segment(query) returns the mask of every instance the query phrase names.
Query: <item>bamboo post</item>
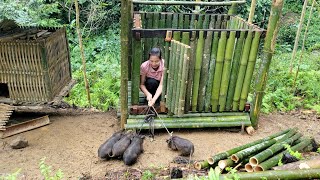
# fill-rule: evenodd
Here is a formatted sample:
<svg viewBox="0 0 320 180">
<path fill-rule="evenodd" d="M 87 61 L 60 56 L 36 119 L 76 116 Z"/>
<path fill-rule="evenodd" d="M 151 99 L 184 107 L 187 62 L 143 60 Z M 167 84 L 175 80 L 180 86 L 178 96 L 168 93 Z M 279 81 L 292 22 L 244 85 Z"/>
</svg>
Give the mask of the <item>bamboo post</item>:
<svg viewBox="0 0 320 180">
<path fill-rule="evenodd" d="M 160 15 L 159 28 L 161 29 L 165 28 L 165 22 L 166 18 L 164 13 L 161 13 Z M 164 40 L 166 39 L 162 38 L 158 38 L 158 42 L 160 49 L 161 47 L 161 51 L 164 55 L 164 45 L 165 47 L 164 42 L 165 42 Z"/>
<path fill-rule="evenodd" d="M 159 28 L 159 21 L 160 13 L 154 13 L 153 16 L 152 28 L 155 29 Z M 159 47 L 159 38 L 152 38 L 152 47 L 150 48 L 155 47 Z"/>
<path fill-rule="evenodd" d="M 183 28 L 184 29 L 188 29 L 190 26 L 190 15 L 186 14 L 185 16 L 184 14 Z"/>
<path fill-rule="evenodd" d="M 230 31 L 229 37 L 227 41 L 225 56 L 224 64 L 223 67 L 221 85 L 219 94 L 219 110 L 220 112 L 225 111 L 226 102 L 227 92 L 229 84 L 231 67 L 231 63 L 232 57 L 234 53 L 234 47 L 235 41 L 236 31 Z"/>
<path fill-rule="evenodd" d="M 174 64 L 176 60 L 176 54 L 177 48 L 176 41 L 172 40 L 171 43 L 170 59 L 168 71 L 168 80 L 167 93 L 167 97 L 166 101 L 168 109 L 172 112 L 170 108 L 171 108 L 172 98 L 172 94 L 173 88 L 172 88 L 174 81 Z"/>
<path fill-rule="evenodd" d="M 85 85 L 86 90 L 87 94 L 88 104 L 89 102 L 89 107 L 91 107 L 90 87 L 89 86 L 88 80 L 86 74 L 86 61 L 84 53 L 82 38 L 82 36 L 80 28 L 80 24 L 79 20 L 80 12 L 78 2 L 78 0 L 75 0 L 76 16 L 76 27 L 79 41 L 80 53 L 81 51 L 82 66 L 83 74 Z"/>
<path fill-rule="evenodd" d="M 293 67 L 293 63 L 295 59 L 296 54 L 299 42 L 300 35 L 302 28 L 304 20 L 306 9 L 308 2 L 308 0 L 304 0 L 304 3 L 303 8 L 301 14 L 299 25 L 296 33 L 295 41 L 293 50 L 290 64 L 290 74 L 292 73 Z"/>
<path fill-rule="evenodd" d="M 234 95 L 235 90 L 236 82 L 238 76 L 240 60 L 241 59 L 242 51 L 244 40 L 245 33 L 243 30 L 240 34 L 240 36 L 237 40 L 235 51 L 232 63 L 231 75 L 230 78 L 229 86 L 227 94 L 226 107 L 226 111 L 230 111 L 231 110 L 231 106 Z"/>
<path fill-rule="evenodd" d="M 252 37 L 252 33 L 250 30 L 247 35 L 242 53 L 239 71 L 236 83 L 235 91 L 233 99 L 232 111 L 238 111 L 239 107 L 240 96 L 243 84 L 244 76 L 245 78 L 245 73 L 247 66 L 249 54 L 251 47 Z"/>
<path fill-rule="evenodd" d="M 256 5 L 256 0 L 251 0 L 251 4 L 250 11 L 248 19 L 248 23 L 252 24 L 254 16 Z"/>
<path fill-rule="evenodd" d="M 125 0 L 121 0 L 121 13 L 122 11 L 121 18 L 121 68 L 121 88 L 120 86 L 121 102 L 121 128 L 124 128 L 124 124 L 126 123 L 128 115 L 128 64 L 128 42 L 129 26 L 128 28 L 129 23 L 128 21 L 129 11 L 128 6 L 129 1 Z"/>
<path fill-rule="evenodd" d="M 177 86 L 179 79 L 178 81 L 179 69 L 179 62 L 181 54 L 182 49 L 181 48 L 181 43 L 179 42 L 177 42 L 177 49 L 175 53 L 176 53 L 176 57 L 174 62 L 173 71 L 173 76 L 172 93 L 172 98 L 171 96 L 172 102 L 170 108 L 172 113 L 175 113 L 176 100 L 177 96 Z"/>
<path fill-rule="evenodd" d="M 203 29 L 203 25 L 204 19 L 203 21 L 204 15 L 203 14 L 199 14 L 198 17 L 196 24 L 196 28 L 199 29 Z"/>
<path fill-rule="evenodd" d="M 177 69 L 174 70 L 177 72 L 177 80 L 175 84 L 176 84 L 175 93 L 176 91 L 175 100 L 175 104 L 173 108 L 174 108 L 174 114 L 178 114 L 179 108 L 179 104 L 181 88 L 181 84 L 183 83 L 182 78 L 183 64 L 184 60 L 185 48 L 184 44 L 180 43 L 179 42 L 179 46 L 181 46 L 180 56 L 179 56 Z M 184 31 L 184 34 L 182 35 L 187 35 Z"/>
<path fill-rule="evenodd" d="M 244 79 L 244 81 L 240 97 L 239 110 L 242 111 L 243 111 L 245 106 L 248 95 L 250 88 L 251 81 L 254 69 L 256 63 L 258 48 L 259 50 L 260 37 L 262 32 L 257 31 L 255 34 L 254 39 L 253 39 L 250 51 L 249 58 L 247 66 L 246 73 Z"/>
<path fill-rule="evenodd" d="M 140 66 L 142 58 L 142 54 L 143 54 L 141 41 L 134 38 L 133 39 L 132 43 L 133 49 L 133 58 L 132 67 L 132 71 L 131 94 L 131 103 L 132 105 L 136 105 L 139 104 L 139 94 L 140 76 Z"/>
<path fill-rule="evenodd" d="M 199 32 L 199 37 L 197 45 L 196 54 L 195 66 L 193 82 L 192 95 L 192 110 L 193 112 L 197 111 L 197 104 L 199 88 L 199 83 L 201 70 L 202 58 L 204 42 L 204 32 L 202 31 Z"/>
<path fill-rule="evenodd" d="M 227 37 L 227 33 L 226 31 L 222 31 L 221 34 L 219 41 L 216 64 L 215 68 L 213 84 L 212 89 L 211 101 L 212 107 L 212 112 L 216 112 L 218 111 L 219 97 L 219 93 L 221 82 L 222 72 L 224 60 L 225 52 Z"/>
<path fill-rule="evenodd" d="M 261 107 L 263 95 L 266 85 L 268 76 L 268 72 L 275 46 L 276 39 L 278 31 L 279 25 L 279 19 L 281 15 L 282 11 L 283 4 L 283 0 L 274 0 L 272 4 L 271 12 L 270 14 L 267 33 L 265 39 L 263 51 L 263 55 L 262 56 L 260 66 L 257 75 L 257 79 L 255 85 L 255 90 L 253 102 L 252 109 L 250 112 L 251 114 L 251 118 L 252 126 L 256 128 L 257 128 L 259 114 L 260 114 Z"/>
<path fill-rule="evenodd" d="M 144 61 L 148 60 L 147 58 L 149 57 L 149 53 L 152 47 L 153 39 L 151 38 L 144 38 L 144 51 L 145 57 Z M 153 23 L 152 24 L 153 20 L 153 14 L 151 13 L 146 13 L 146 29 L 152 29 Z"/>
<path fill-rule="evenodd" d="M 226 1 L 222 2 L 210 2 L 192 1 L 153 1 L 137 0 L 133 0 L 134 5 L 135 4 L 139 4 L 156 5 L 190 5 L 201 6 L 199 5 L 208 6 L 230 6 L 234 3 L 239 4 L 243 4 L 247 1 L 243 0 Z"/>
<path fill-rule="evenodd" d="M 183 66 L 181 80 L 182 81 L 180 89 L 179 102 L 178 106 L 179 106 L 178 112 L 178 116 L 182 116 L 184 114 L 185 98 L 186 91 L 187 79 L 189 67 L 190 56 L 191 54 L 190 50 L 190 46 L 185 45 L 184 49 L 185 48 L 183 60 Z M 188 35 L 187 33 L 188 37 L 189 37 L 189 32 Z"/>
<path fill-rule="evenodd" d="M 228 15 L 233 15 L 237 14 L 237 3 L 232 3 L 228 11 Z"/>
<path fill-rule="evenodd" d="M 198 108 L 199 112 L 202 112 L 204 110 L 204 106 L 206 89 L 206 85 L 208 81 L 209 62 L 210 58 L 210 54 L 212 41 L 212 38 L 213 32 L 208 30 L 204 45 L 203 55 L 202 59 L 203 59 L 200 76 L 199 90 L 198 97 Z M 206 15 L 206 19 L 205 22 L 207 25 L 207 22 L 209 19 Z"/>
</svg>

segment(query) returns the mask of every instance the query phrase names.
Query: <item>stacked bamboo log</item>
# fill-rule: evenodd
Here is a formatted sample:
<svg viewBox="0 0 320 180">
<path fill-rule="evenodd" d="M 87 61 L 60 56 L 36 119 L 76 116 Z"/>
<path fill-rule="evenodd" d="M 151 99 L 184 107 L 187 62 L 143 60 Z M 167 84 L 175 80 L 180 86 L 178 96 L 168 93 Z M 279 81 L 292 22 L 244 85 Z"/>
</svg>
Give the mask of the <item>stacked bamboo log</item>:
<svg viewBox="0 0 320 180">
<path fill-rule="evenodd" d="M 280 132 L 259 140 L 243 145 L 215 155 L 202 162 L 195 162 L 195 168 L 200 170 L 201 169 L 218 166 L 222 171 L 227 167 L 243 167 L 245 171 L 249 172 L 253 172 L 266 171 L 278 165 L 278 163 L 282 158 L 285 153 L 289 153 L 289 151 L 284 149 L 286 144 L 290 145 L 291 150 L 300 152 L 312 143 L 312 138 L 302 136 L 295 127 L 294 129 L 288 129 L 284 131 Z"/>
</svg>

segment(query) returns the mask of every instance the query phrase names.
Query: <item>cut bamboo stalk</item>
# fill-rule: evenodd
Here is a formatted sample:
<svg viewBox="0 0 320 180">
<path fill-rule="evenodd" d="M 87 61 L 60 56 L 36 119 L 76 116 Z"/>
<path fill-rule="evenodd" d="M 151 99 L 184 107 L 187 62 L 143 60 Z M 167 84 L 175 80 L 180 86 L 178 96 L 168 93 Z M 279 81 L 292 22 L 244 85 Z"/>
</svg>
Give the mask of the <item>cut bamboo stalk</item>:
<svg viewBox="0 0 320 180">
<path fill-rule="evenodd" d="M 245 34 L 244 30 L 243 32 L 240 33 L 240 37 L 237 40 L 236 46 L 235 49 L 234 57 L 233 57 L 231 73 L 229 85 L 227 96 L 226 105 L 226 111 L 230 111 L 231 110 L 231 106 L 234 95 L 237 78 L 238 77 L 239 67 L 242 51 Z"/>
<path fill-rule="evenodd" d="M 288 152 L 287 150 L 285 151 L 280 153 L 265 161 L 255 167 L 254 171 L 258 172 L 259 171 L 265 171 L 272 168 L 273 167 L 277 165 L 280 159 L 282 159 L 283 155 L 283 153 Z M 306 147 L 310 144 L 311 144 L 311 140 L 312 139 L 308 138 L 303 140 L 298 144 L 296 145 L 291 147 L 291 150 L 294 151 L 299 151 Z"/>
<path fill-rule="evenodd" d="M 240 96 L 243 84 L 245 73 L 247 66 L 252 39 L 252 33 L 253 32 L 249 31 L 246 38 L 243 50 L 242 49 L 242 54 L 241 58 L 239 71 L 236 83 L 234 95 L 233 100 L 232 110 L 234 111 L 238 111 L 239 110 L 239 106 Z"/>
<path fill-rule="evenodd" d="M 159 24 L 159 28 L 161 29 L 165 28 L 165 18 L 166 20 L 165 14 L 161 13 L 160 16 Z M 162 38 L 158 38 L 158 43 L 162 53 L 164 55 L 165 42 L 164 40 L 166 39 Z"/>
<path fill-rule="evenodd" d="M 159 26 L 159 21 L 160 13 L 153 13 L 153 18 L 152 27 L 153 29 L 157 29 Z M 159 46 L 158 42 L 159 44 L 158 40 L 160 39 L 156 38 L 152 38 L 152 47 L 150 48 L 154 47 L 158 47 Z"/>
<path fill-rule="evenodd" d="M 202 29 L 209 29 L 209 25 L 210 15 L 207 14 L 205 15 L 204 16 L 203 26 Z"/>
<path fill-rule="evenodd" d="M 274 170 L 288 170 L 305 169 L 311 169 L 320 168 L 320 157 L 319 155 L 317 156 L 311 157 L 311 159 L 307 160 L 299 161 L 282 165 L 283 166 L 278 166 L 271 168 Z"/>
<path fill-rule="evenodd" d="M 195 162 L 194 165 L 195 169 L 199 170 L 204 169 L 210 168 L 209 167 L 209 163 L 206 161 L 202 161 L 204 162 Z"/>
<path fill-rule="evenodd" d="M 243 111 L 245 106 L 250 88 L 251 82 L 252 77 L 254 69 L 256 63 L 257 55 L 259 47 L 261 32 L 257 31 L 255 34 L 254 38 L 252 42 L 249 58 L 247 66 L 246 73 L 244 78 L 244 82 L 242 88 L 241 94 L 240 97 L 239 110 L 242 111 Z"/>
<path fill-rule="evenodd" d="M 140 66 L 142 58 L 142 54 L 143 54 L 141 41 L 134 38 L 133 38 L 132 42 L 133 50 L 134 48 L 133 55 L 132 69 L 132 73 L 131 94 L 131 104 L 135 105 L 139 104 L 139 94 L 140 76 Z"/>
<path fill-rule="evenodd" d="M 198 111 L 201 112 L 204 110 L 204 106 L 206 89 L 206 85 L 208 81 L 209 62 L 210 58 L 212 39 L 213 32 L 211 31 L 209 32 L 207 32 L 207 36 L 205 40 L 203 55 L 202 59 L 203 59 L 200 76 L 199 90 L 198 97 Z"/>
<path fill-rule="evenodd" d="M 191 117 L 219 117 L 223 116 L 227 117 L 244 116 L 248 116 L 248 113 L 242 112 L 225 112 L 219 113 L 219 112 L 217 113 L 193 113 L 185 114 L 182 116 L 186 118 Z M 145 115 L 129 115 L 129 119 L 141 119 L 145 118 Z M 161 118 L 163 118 L 167 117 L 167 115 L 163 115 L 159 114 L 160 119 Z M 177 115 L 173 115 L 172 118 L 178 117 Z"/>
<path fill-rule="evenodd" d="M 223 67 L 221 85 L 220 90 L 219 95 L 220 93 L 219 100 L 219 110 L 220 112 L 225 111 L 226 101 L 227 94 L 230 76 L 231 66 L 231 62 L 234 51 L 234 47 L 235 41 L 236 32 L 235 31 L 231 31 L 229 35 L 229 36 L 226 47 L 225 58 Z"/>
<path fill-rule="evenodd" d="M 233 167 L 235 163 L 232 159 L 228 158 L 229 159 L 220 160 L 218 163 L 219 168 L 222 170 L 223 170 L 227 167 Z"/>
<path fill-rule="evenodd" d="M 173 40 L 172 39 L 171 44 L 170 58 L 168 72 L 167 89 L 167 93 L 166 102 L 167 108 L 171 108 L 172 97 L 172 93 L 173 87 L 172 89 L 173 84 L 173 80 L 174 66 L 173 66 L 176 59 L 176 53 L 175 53 L 177 49 L 176 42 L 177 41 Z M 170 112 L 170 109 L 169 110 Z"/>
<path fill-rule="evenodd" d="M 290 138 L 289 138 L 281 142 L 275 144 L 267 149 L 252 157 L 251 157 L 249 161 L 251 165 L 255 166 L 259 164 L 281 150 L 284 149 L 284 144 L 288 144 L 291 145 L 295 140 L 299 139 L 302 135 L 299 133 L 296 134 Z"/>
<path fill-rule="evenodd" d="M 184 29 L 188 29 L 190 26 L 190 16 L 191 15 L 187 14 L 185 15 L 184 16 L 184 22 L 182 23 L 184 23 L 183 27 Z"/>
<path fill-rule="evenodd" d="M 183 14 L 179 14 L 178 17 L 178 23 L 179 21 L 178 25 L 178 29 L 183 29 L 184 25 L 184 15 Z"/>
<path fill-rule="evenodd" d="M 181 47 L 180 55 L 178 61 L 178 66 L 176 70 L 177 72 L 177 78 L 175 92 L 176 92 L 175 97 L 175 103 L 174 107 L 173 107 L 175 111 L 173 112 L 176 114 L 178 114 L 179 106 L 179 102 L 181 87 L 182 82 L 183 84 L 182 77 L 183 65 L 185 50 L 186 49 L 184 45 L 185 44 L 180 43 L 179 44 Z"/>
<path fill-rule="evenodd" d="M 268 72 L 275 46 L 276 39 L 278 31 L 279 24 L 279 20 L 282 13 L 283 1 L 284 0 L 276 0 L 274 1 L 273 1 L 270 15 L 268 23 L 268 28 L 264 43 L 263 54 L 261 60 L 260 66 L 257 75 L 257 77 L 255 85 L 255 90 L 253 102 L 252 107 L 250 111 L 251 115 L 252 126 L 256 128 L 258 123 L 258 116 L 259 118 L 261 108 L 264 89 L 265 89 L 268 77 Z"/>
<path fill-rule="evenodd" d="M 190 41 L 191 53 L 189 69 L 188 80 L 187 88 L 188 90 L 186 94 L 185 105 L 185 113 L 188 113 L 189 109 L 190 111 L 191 104 L 192 90 L 190 90 L 193 86 L 193 81 L 195 69 L 195 63 L 196 49 L 197 45 L 196 32 L 194 31 L 193 30 Z M 191 16 L 194 17 L 194 15 Z"/>
<path fill-rule="evenodd" d="M 248 172 L 254 172 L 254 166 L 249 163 L 248 163 L 246 164 L 245 165 L 245 170 Z"/>
<path fill-rule="evenodd" d="M 182 49 L 181 48 L 181 43 L 179 42 L 177 42 L 177 47 L 176 56 L 173 68 L 174 72 L 173 73 L 173 78 L 172 91 L 172 95 L 171 100 L 172 98 L 170 109 L 172 113 L 175 113 L 176 101 L 177 95 L 176 97 L 177 91 L 178 78 L 179 72 L 179 62 L 181 54 Z M 179 33 L 180 35 L 180 32 Z"/>
<path fill-rule="evenodd" d="M 210 165 L 212 165 L 216 163 L 220 160 L 225 159 L 233 154 L 238 152 L 242 150 L 255 145 L 261 143 L 265 141 L 267 141 L 279 136 L 283 136 L 282 135 L 287 133 L 287 132 L 292 129 L 289 129 L 282 131 L 271 135 L 265 138 L 257 140 L 253 142 L 237 147 L 224 152 L 218 154 L 211 157 L 207 160 Z"/>
<path fill-rule="evenodd" d="M 221 82 L 222 72 L 224 60 L 226 43 L 227 39 L 227 33 L 226 31 L 222 31 L 221 34 L 221 38 L 220 36 L 219 42 L 217 54 L 216 66 L 215 67 L 214 78 L 213 82 L 211 100 L 212 108 L 212 112 L 217 112 L 218 108 L 219 100 L 219 93 Z"/>
<path fill-rule="evenodd" d="M 145 57 L 144 61 L 148 60 L 149 54 L 150 51 L 152 47 L 153 39 L 151 38 L 144 38 L 144 51 Z M 146 28 L 148 29 L 152 29 L 153 25 L 153 13 L 147 13 L 146 16 Z"/>
<path fill-rule="evenodd" d="M 186 44 L 185 50 L 184 59 L 182 75 L 181 92 L 180 92 L 178 116 L 182 116 L 184 114 L 185 98 L 186 91 L 187 79 L 188 72 L 189 66 L 190 57 L 191 53 L 190 50 L 190 46 L 187 46 Z M 187 33 L 188 37 L 189 37 L 189 32 L 188 35 Z"/>
<path fill-rule="evenodd" d="M 199 32 L 199 37 L 197 45 L 196 55 L 194 73 L 193 83 L 192 94 L 192 111 L 195 112 L 197 111 L 197 104 L 199 88 L 199 83 L 201 70 L 202 58 L 203 58 L 202 53 L 203 55 L 204 38 L 203 36 L 204 32 L 202 31 Z"/>
<path fill-rule="evenodd" d="M 196 24 L 196 28 L 199 29 L 203 29 L 203 23 L 204 19 L 203 21 L 204 15 L 203 14 L 199 14 L 198 17 L 197 23 Z"/>
</svg>

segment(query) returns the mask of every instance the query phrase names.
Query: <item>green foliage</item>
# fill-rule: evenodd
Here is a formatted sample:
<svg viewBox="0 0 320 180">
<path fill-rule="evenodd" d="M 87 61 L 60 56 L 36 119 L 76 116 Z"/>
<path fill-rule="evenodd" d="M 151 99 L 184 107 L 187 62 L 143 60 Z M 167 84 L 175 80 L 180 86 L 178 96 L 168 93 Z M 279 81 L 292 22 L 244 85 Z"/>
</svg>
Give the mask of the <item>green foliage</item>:
<svg viewBox="0 0 320 180">
<path fill-rule="evenodd" d="M 0 21 L 3 19 L 10 19 L 15 20 L 18 24 L 22 25 L 26 25 L 30 26 L 34 25 L 43 26 L 57 26 L 61 25 L 61 24 L 58 19 L 54 17 L 54 15 L 60 13 L 60 11 L 58 7 L 58 2 L 47 3 L 47 1 L 43 0 L 18 1 L 8 0 L 3 0 L 5 1 L 0 1 Z"/>
<path fill-rule="evenodd" d="M 317 150 L 318 153 L 320 153 L 320 146 Z"/>
<path fill-rule="evenodd" d="M 231 175 L 234 177 L 230 180 L 240 180 L 240 178 L 238 174 L 237 173 L 236 174 L 237 170 L 232 168 L 233 167 L 226 167 L 226 172 L 227 170 L 230 174 L 231 172 Z"/>
<path fill-rule="evenodd" d="M 284 144 L 284 146 L 286 149 L 290 154 L 291 155 L 295 157 L 300 160 L 302 159 L 302 154 L 297 151 L 294 151 L 292 150 L 290 145 L 288 144 Z"/>
<path fill-rule="evenodd" d="M 45 164 L 45 159 L 47 158 L 44 158 L 46 157 L 42 158 L 39 164 L 40 171 L 42 175 L 45 179 L 46 180 L 59 180 L 63 178 L 63 173 L 60 168 L 56 173 L 55 172 L 52 176 L 53 171 L 52 173 L 52 167 Z"/>
<path fill-rule="evenodd" d="M 18 169 L 17 171 L 11 174 L 6 175 L 2 175 L 0 176 L 0 180 L 18 180 L 18 175 L 20 174 L 21 170 L 22 169 Z"/>
<path fill-rule="evenodd" d="M 214 168 L 210 168 L 209 173 L 208 171 L 208 175 L 207 177 L 205 176 L 198 177 L 197 175 L 192 176 L 191 174 L 188 178 L 188 179 L 193 180 L 193 179 L 196 180 L 218 180 L 220 179 L 220 175 L 221 173 L 219 168 L 218 168 L 214 170 L 212 169 Z"/>
<path fill-rule="evenodd" d="M 283 164 L 281 157 L 278 162 L 278 166 L 282 166 Z"/>
<path fill-rule="evenodd" d="M 154 179 L 155 175 L 149 170 L 147 170 L 143 172 L 141 179 L 144 180 L 150 180 Z"/>
<path fill-rule="evenodd" d="M 110 108 L 115 108 L 118 104 L 120 85 L 120 44 L 119 35 L 114 32 L 110 30 L 106 35 L 96 36 L 88 38 L 84 40 L 85 54 L 87 70 L 87 77 L 89 81 L 92 104 L 96 108 L 104 110 L 108 110 Z M 66 100 L 71 103 L 84 107 L 88 107 L 88 103 L 85 89 L 82 71 L 82 65 L 79 46 L 76 44 L 71 44 L 71 60 L 72 64 L 73 78 L 78 82 L 72 90 L 69 97 Z"/>
</svg>

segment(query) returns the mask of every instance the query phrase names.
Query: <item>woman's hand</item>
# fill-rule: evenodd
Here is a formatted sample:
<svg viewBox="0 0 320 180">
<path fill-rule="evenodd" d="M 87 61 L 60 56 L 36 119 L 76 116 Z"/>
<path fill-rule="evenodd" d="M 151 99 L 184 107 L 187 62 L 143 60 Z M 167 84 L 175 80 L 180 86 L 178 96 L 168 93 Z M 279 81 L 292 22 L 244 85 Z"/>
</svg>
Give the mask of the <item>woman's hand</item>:
<svg viewBox="0 0 320 180">
<path fill-rule="evenodd" d="M 154 105 L 156 100 L 153 99 L 153 98 L 149 101 L 148 102 L 148 106 L 150 107 Z"/>
<path fill-rule="evenodd" d="M 152 95 L 153 94 L 149 93 L 146 98 L 149 103 L 152 99 Z"/>
</svg>

